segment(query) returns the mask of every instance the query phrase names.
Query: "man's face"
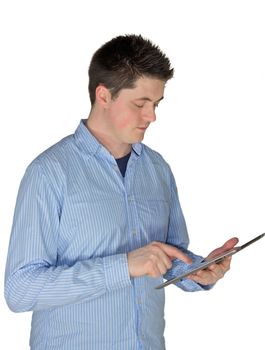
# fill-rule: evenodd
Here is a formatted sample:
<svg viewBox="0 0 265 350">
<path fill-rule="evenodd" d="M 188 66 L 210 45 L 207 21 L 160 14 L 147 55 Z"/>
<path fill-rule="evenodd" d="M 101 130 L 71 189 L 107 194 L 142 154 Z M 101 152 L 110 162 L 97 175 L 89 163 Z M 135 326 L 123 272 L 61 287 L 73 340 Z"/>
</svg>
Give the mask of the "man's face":
<svg viewBox="0 0 265 350">
<path fill-rule="evenodd" d="M 131 89 L 123 89 L 115 99 L 109 102 L 107 113 L 108 113 L 110 131 L 115 140 L 121 143 L 130 144 L 140 142 L 143 140 L 145 132 L 150 124 L 156 120 L 155 110 L 159 103 L 163 98 L 165 83 L 164 81 L 157 79 L 149 78 L 143 77 L 145 78 L 140 78 L 136 81 L 135 88 Z"/>
</svg>

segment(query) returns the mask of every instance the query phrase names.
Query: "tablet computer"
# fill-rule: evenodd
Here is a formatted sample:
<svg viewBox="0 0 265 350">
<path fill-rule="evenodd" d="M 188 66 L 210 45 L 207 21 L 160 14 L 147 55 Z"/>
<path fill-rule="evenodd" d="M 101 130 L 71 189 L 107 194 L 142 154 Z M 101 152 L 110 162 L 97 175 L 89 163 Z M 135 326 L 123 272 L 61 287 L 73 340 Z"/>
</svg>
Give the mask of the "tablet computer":
<svg viewBox="0 0 265 350">
<path fill-rule="evenodd" d="M 209 266 L 215 263 L 219 263 L 225 258 L 229 256 L 231 256 L 238 252 L 247 247 L 251 244 L 255 242 L 265 236 L 265 233 L 262 234 L 254 238 L 241 246 L 235 247 L 232 249 L 227 251 L 222 254 L 217 256 L 211 260 L 203 261 L 194 267 L 190 269 L 189 269 L 184 273 L 169 280 L 155 287 L 156 289 L 160 289 L 177 282 L 181 280 L 191 274 L 196 272 L 200 270 L 206 269 Z"/>
</svg>

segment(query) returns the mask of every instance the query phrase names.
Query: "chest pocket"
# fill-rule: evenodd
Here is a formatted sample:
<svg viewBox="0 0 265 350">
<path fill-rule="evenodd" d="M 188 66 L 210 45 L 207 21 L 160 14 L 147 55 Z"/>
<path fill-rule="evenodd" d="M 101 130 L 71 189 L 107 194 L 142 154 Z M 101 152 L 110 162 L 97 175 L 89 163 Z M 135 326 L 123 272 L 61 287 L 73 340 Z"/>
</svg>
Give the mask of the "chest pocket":
<svg viewBox="0 0 265 350">
<path fill-rule="evenodd" d="M 146 243 L 156 240 L 158 241 L 165 242 L 167 235 L 168 228 L 169 222 L 169 217 L 170 211 L 169 204 L 166 200 L 160 199 L 139 199 L 135 202 L 137 203 L 139 222 L 140 220 L 140 228 L 142 236 Z"/>
<path fill-rule="evenodd" d="M 136 173 L 134 185 L 134 191 L 136 202 L 139 221 L 139 225 L 143 244 L 156 240 L 165 243 L 168 231 L 170 214 L 170 202 L 171 200 L 170 183 L 167 172 L 165 170 L 160 164 L 147 162 L 150 165 L 146 168 L 143 166 L 147 164 L 142 164 L 141 172 Z"/>
</svg>

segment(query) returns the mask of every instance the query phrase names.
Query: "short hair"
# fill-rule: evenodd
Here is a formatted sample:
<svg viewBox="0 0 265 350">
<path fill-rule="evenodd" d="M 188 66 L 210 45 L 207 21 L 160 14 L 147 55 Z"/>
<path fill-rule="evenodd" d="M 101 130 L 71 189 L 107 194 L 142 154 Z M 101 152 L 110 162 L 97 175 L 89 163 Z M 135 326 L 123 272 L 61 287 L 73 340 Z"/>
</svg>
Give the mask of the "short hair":
<svg viewBox="0 0 265 350">
<path fill-rule="evenodd" d="M 140 35 L 126 35 L 122 36 L 118 36 L 107 42 L 95 52 L 91 60 L 89 68 L 89 93 L 92 107 L 95 101 L 95 91 L 98 85 L 103 85 L 110 90 L 112 99 L 116 98 L 121 90 L 127 88 L 134 88 L 136 80 L 142 77 L 147 77 L 159 79 L 166 82 L 173 77 L 174 70 L 171 66 L 170 61 L 157 45 L 153 44 L 150 40 L 144 38 Z"/>
</svg>

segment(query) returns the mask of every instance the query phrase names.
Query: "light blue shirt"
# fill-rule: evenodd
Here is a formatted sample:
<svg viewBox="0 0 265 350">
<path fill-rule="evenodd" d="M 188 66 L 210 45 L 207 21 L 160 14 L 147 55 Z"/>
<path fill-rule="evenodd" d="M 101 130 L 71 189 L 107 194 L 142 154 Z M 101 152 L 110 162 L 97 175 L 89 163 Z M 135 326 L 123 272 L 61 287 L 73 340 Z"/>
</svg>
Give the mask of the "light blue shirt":
<svg viewBox="0 0 265 350">
<path fill-rule="evenodd" d="M 96 140 L 81 121 L 75 133 L 65 138 L 38 156 L 28 167 L 20 185 L 15 211 L 6 269 L 5 296 L 10 309 L 16 312 L 33 311 L 30 347 L 35 350 L 138 350 L 142 349 L 161 350 L 165 348 L 164 337 L 164 290 L 156 290 L 155 287 L 164 279 L 147 277 L 131 278 L 128 271 L 127 253 L 154 241 L 160 241 L 179 247 L 185 252 L 188 246 L 188 236 L 173 176 L 169 167 L 160 155 L 143 144 L 134 144 L 124 179 L 112 155 Z M 190 280 L 184 280 L 177 285 L 187 291 L 203 290 L 201 286 Z M 173 269 L 169 270 L 165 278 L 173 277 L 177 272 L 184 271 L 187 266 L 179 260 L 175 260 Z M 202 258 L 188 252 L 196 263 Z"/>
</svg>

